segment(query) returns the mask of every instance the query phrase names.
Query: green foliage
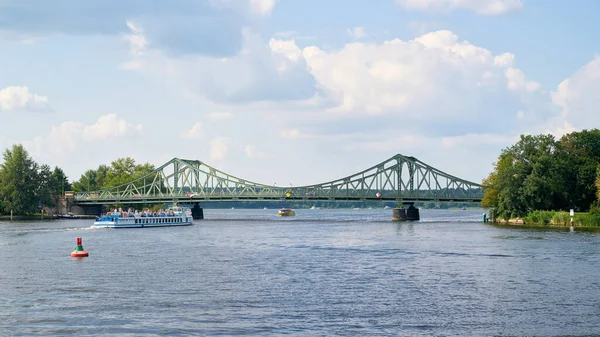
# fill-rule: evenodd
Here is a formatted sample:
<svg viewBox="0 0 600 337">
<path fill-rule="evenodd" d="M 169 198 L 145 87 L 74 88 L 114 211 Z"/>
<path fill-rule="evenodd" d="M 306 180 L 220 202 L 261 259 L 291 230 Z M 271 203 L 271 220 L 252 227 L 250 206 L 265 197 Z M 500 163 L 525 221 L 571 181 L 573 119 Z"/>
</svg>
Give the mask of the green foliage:
<svg viewBox="0 0 600 337">
<path fill-rule="evenodd" d="M 511 147 L 503 150 L 493 172 L 488 179 L 492 187 L 485 197 L 487 206 L 496 208 L 499 217 L 522 217 L 530 211 L 536 209 L 547 210 L 552 208 L 552 180 L 547 178 L 551 175 L 552 165 L 552 154 L 555 150 L 555 142 L 552 135 L 540 135 L 538 136 L 522 136 L 519 142 Z"/>
<path fill-rule="evenodd" d="M 62 169 L 56 166 L 52 172 L 52 179 L 54 180 L 55 184 L 53 188 L 53 194 L 63 196 L 65 191 L 70 191 L 71 189 L 71 184 L 70 184 L 66 175 Z"/>
<path fill-rule="evenodd" d="M 597 167 L 596 174 L 596 178 L 595 182 L 596 190 L 597 201 L 599 201 L 600 199 L 600 163 Z"/>
<path fill-rule="evenodd" d="M 154 166 L 148 163 L 142 164 L 136 164 L 133 158 L 127 157 L 125 158 L 120 158 L 112 162 L 110 166 L 105 165 L 101 165 L 95 170 L 91 169 L 82 174 L 79 180 L 73 183 L 73 190 L 77 192 L 90 191 L 95 191 L 121 185 L 132 181 L 154 171 Z M 144 182 L 139 182 L 137 186 L 141 186 Z"/>
<path fill-rule="evenodd" d="M 579 226 L 596 226 L 596 227 L 600 226 L 600 213 L 593 213 L 589 212 L 591 213 L 576 213 L 574 219 L 574 225 Z"/>
<path fill-rule="evenodd" d="M 495 164 L 494 170 L 482 183 L 487 186 L 481 206 L 495 208 L 498 218 L 522 217 L 534 210 L 566 210 L 573 208 L 578 211 L 588 210 L 593 201 L 600 197 L 600 130 L 595 129 L 569 133 L 556 142 L 552 135 L 522 136 L 516 144 L 503 150 Z"/>
<path fill-rule="evenodd" d="M 577 211 L 583 211 L 588 210 L 591 203 L 597 199 L 597 189 L 596 185 L 598 165 L 600 164 L 600 130 L 595 129 L 591 130 L 584 130 L 563 136 L 558 143 L 556 156 L 557 170 L 556 182 L 559 182 L 559 198 L 557 207 L 563 209 L 573 208 Z"/>
<path fill-rule="evenodd" d="M 124 158 L 120 158 L 112 162 L 110 167 L 108 169 L 106 176 L 106 180 L 104 181 L 103 188 L 107 188 L 125 184 L 150 173 L 155 170 L 154 166 L 148 163 L 136 165 L 134 159 L 129 157 Z M 140 186 L 144 183 L 140 182 Z"/>
<path fill-rule="evenodd" d="M 597 200 L 593 202 L 590 207 L 589 213 L 594 214 L 600 214 L 600 200 Z"/>
<path fill-rule="evenodd" d="M 538 224 L 549 225 L 554 217 L 555 217 L 556 212 L 552 211 L 546 211 L 536 210 L 529 213 L 524 217 L 523 218 L 524 222 L 530 224 Z"/>
<path fill-rule="evenodd" d="M 101 190 L 103 188 L 106 177 L 108 170 L 108 166 L 104 165 L 100 165 L 96 170 L 91 169 L 82 174 L 79 180 L 74 182 L 72 186 L 72 189 L 77 192 Z"/>
<path fill-rule="evenodd" d="M 57 167 L 53 170 L 47 165 L 38 165 L 29 155 L 25 148 L 20 144 L 16 144 L 10 149 L 6 149 L 3 155 L 3 162 L 0 166 L 0 211 L 8 213 L 12 210 L 13 214 L 20 215 L 35 213 L 39 211 L 38 206 L 53 207 L 60 196 L 64 194 L 63 186 L 69 187 L 68 179 L 62 170 Z"/>
<path fill-rule="evenodd" d="M 36 212 L 37 200 L 36 192 L 38 192 L 38 166 L 31 158 L 26 150 L 21 144 L 17 144 L 10 149 L 6 149 L 3 155 L 4 162 L 0 165 L 0 197 L 2 200 L 2 206 L 5 213 L 12 211 L 16 214 L 26 214 Z"/>
<path fill-rule="evenodd" d="M 56 189 L 56 182 L 52 176 L 52 172 L 49 166 L 44 164 L 40 166 L 37 179 L 38 183 L 36 190 L 36 194 L 38 197 L 38 202 L 45 206 L 49 206 L 51 207 L 55 206 L 55 201 L 53 198 L 53 193 Z"/>
<path fill-rule="evenodd" d="M 552 218 L 551 223 L 555 225 L 560 225 L 565 226 L 569 224 L 570 224 L 570 220 L 571 218 L 569 212 L 566 212 L 562 211 L 560 212 L 556 212 Z"/>
<path fill-rule="evenodd" d="M 489 176 L 482 181 L 482 186 L 489 186 L 485 190 L 481 205 L 484 208 L 491 208 L 497 205 L 498 196 L 498 192 L 496 188 L 497 186 L 497 169 L 489 174 Z"/>
</svg>

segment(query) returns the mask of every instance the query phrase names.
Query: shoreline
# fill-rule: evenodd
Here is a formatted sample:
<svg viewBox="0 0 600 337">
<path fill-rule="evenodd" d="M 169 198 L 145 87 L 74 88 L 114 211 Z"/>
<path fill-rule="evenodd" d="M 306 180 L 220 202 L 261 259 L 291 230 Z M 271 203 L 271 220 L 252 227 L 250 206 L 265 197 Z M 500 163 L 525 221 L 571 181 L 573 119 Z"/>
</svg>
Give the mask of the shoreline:
<svg viewBox="0 0 600 337">
<path fill-rule="evenodd" d="M 38 215 L 12 215 L 12 221 L 32 221 L 39 220 L 37 221 L 58 220 L 69 220 L 90 219 L 94 219 L 98 216 L 92 215 L 77 215 L 77 217 L 73 219 L 64 218 L 60 218 L 55 215 L 46 215 L 42 216 L 38 214 Z M 11 215 L 0 215 L 0 221 L 11 221 Z"/>
<path fill-rule="evenodd" d="M 548 229 L 556 231 L 570 231 L 570 226 L 558 225 L 531 224 L 528 224 L 509 222 L 488 222 L 488 224 L 495 227 L 506 228 L 516 228 L 531 229 L 548 230 Z M 587 232 L 593 232 L 600 233 L 600 227 L 592 226 L 573 226 L 574 231 Z"/>
</svg>

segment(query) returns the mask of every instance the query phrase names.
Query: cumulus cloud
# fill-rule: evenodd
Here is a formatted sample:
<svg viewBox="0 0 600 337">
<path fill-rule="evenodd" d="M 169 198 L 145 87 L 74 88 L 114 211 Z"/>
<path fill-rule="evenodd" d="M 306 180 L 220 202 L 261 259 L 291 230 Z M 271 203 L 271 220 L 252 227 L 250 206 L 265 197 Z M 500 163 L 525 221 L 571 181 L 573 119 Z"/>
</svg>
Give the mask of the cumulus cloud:
<svg viewBox="0 0 600 337">
<path fill-rule="evenodd" d="M 509 126 L 512 120 L 505 117 L 508 109 L 513 114 L 524 105 L 521 95 L 530 94 L 539 88 L 539 84 L 526 79 L 523 73 L 512 66 L 514 57 L 506 54 L 495 56 L 489 50 L 461 40 L 452 32 L 443 30 L 425 34 L 410 41 L 395 39 L 378 44 L 366 43 L 351 43 L 336 51 L 325 51 L 313 45 L 302 50 L 304 58 L 319 87 L 334 106 L 327 111 L 331 113 L 380 116 L 387 119 L 402 120 L 412 127 L 425 124 L 432 130 L 450 133 L 453 127 L 468 128 L 479 124 L 482 128 Z M 517 90 L 518 95 L 512 93 Z"/>
<path fill-rule="evenodd" d="M 183 138 L 190 139 L 201 139 L 203 135 L 203 126 L 202 122 L 199 121 L 194 124 L 190 129 L 184 130 L 183 134 Z"/>
<path fill-rule="evenodd" d="M 153 1 L 149 4 L 147 0 L 88 0 L 74 3 L 73 1 L 36 1 L 6 0 L 2 3 L 2 15 L 0 19 L 0 30 L 12 35 L 27 37 L 28 39 L 56 34 L 89 35 L 116 35 L 129 34 L 132 22 L 144 28 L 144 38 L 153 46 L 173 55 L 208 55 L 216 57 L 225 57 L 237 54 L 242 47 L 243 41 L 242 29 L 270 13 L 275 5 L 276 0 L 203 0 L 191 1 L 185 0 Z M 130 38 L 139 39 L 135 43 L 142 44 L 139 35 L 130 35 Z"/>
<path fill-rule="evenodd" d="M 88 125 L 83 128 L 83 140 L 88 141 L 99 141 L 114 138 L 139 135 L 142 130 L 142 124 L 133 124 L 129 123 L 123 119 L 119 119 L 116 114 L 109 114 L 98 118 L 98 119 L 94 124 Z"/>
<path fill-rule="evenodd" d="M 470 10 L 482 15 L 498 15 L 520 10 L 523 8 L 523 4 L 521 0 L 396 0 L 396 2 L 405 8 L 410 9 L 433 11 L 448 11 L 460 9 Z"/>
<path fill-rule="evenodd" d="M 48 99 L 46 96 L 42 96 L 32 93 L 27 87 L 15 86 L 11 86 L 0 90 L 0 112 L 5 111 L 5 112 L 14 111 L 47 111 L 48 109 L 47 103 Z"/>
<path fill-rule="evenodd" d="M 275 6 L 276 0 L 250 0 L 250 5 L 253 11 L 258 14 L 262 16 L 265 16 L 270 14 Z"/>
<path fill-rule="evenodd" d="M 211 140 L 209 144 L 210 146 L 210 156 L 211 160 L 215 160 L 215 161 L 224 159 L 227 155 L 229 147 L 230 139 L 226 137 L 218 137 Z"/>
<path fill-rule="evenodd" d="M 367 36 L 367 33 L 364 27 L 358 26 L 360 27 L 356 27 L 347 30 L 348 34 L 354 39 L 358 40 L 363 38 Z"/>
<path fill-rule="evenodd" d="M 250 30 L 246 28 L 243 32 L 244 40 L 244 46 L 240 54 L 231 57 L 219 58 L 203 56 L 198 56 L 183 58 L 174 58 L 167 53 L 157 50 L 145 50 L 137 55 L 133 56 L 131 60 L 125 64 L 125 68 L 156 76 L 166 76 L 177 79 L 184 87 L 184 91 L 191 92 L 215 102 L 239 104 L 254 101 L 273 101 L 306 99 L 314 95 L 315 89 L 314 80 L 307 68 L 300 51 L 293 43 L 281 42 L 273 40 L 267 46 L 261 38 Z"/>
<path fill-rule="evenodd" d="M 556 121 L 557 127 L 565 132 L 569 132 L 573 129 L 583 129 L 597 127 L 600 123 L 600 113 L 597 112 L 600 105 L 600 72 L 600 56 L 597 57 L 585 65 L 571 76 L 560 83 L 555 91 L 551 93 L 552 102 L 561 109 L 562 113 L 561 118 Z"/>
<path fill-rule="evenodd" d="M 269 156 L 265 153 L 257 150 L 257 147 L 253 145 L 246 145 L 244 149 L 244 151 L 247 157 L 250 158 L 265 158 Z"/>
<path fill-rule="evenodd" d="M 515 128 L 517 133 L 522 123 L 517 122 L 517 110 L 528 111 L 530 102 L 538 99 L 540 84 L 529 79 L 515 65 L 515 55 L 508 53 L 495 55 L 488 49 L 469 43 L 450 31 L 444 30 L 427 33 L 412 40 L 393 39 L 377 43 L 352 42 L 339 49 L 322 49 L 316 46 L 299 47 L 293 39 L 272 38 L 266 43 L 251 31 L 246 30 L 244 51 L 235 57 L 218 59 L 202 57 L 179 59 L 154 51 L 132 58 L 144 65 L 137 70 L 150 75 L 166 76 L 182 86 L 183 90 L 220 104 L 288 101 L 286 111 L 302 111 L 301 115 L 282 112 L 277 118 L 281 120 L 295 120 L 295 125 L 281 125 L 281 137 L 289 139 L 300 138 L 306 139 L 321 134 L 349 134 L 360 128 L 370 127 L 374 130 L 396 129 L 405 124 L 414 132 L 439 133 L 448 137 L 476 128 L 484 132 L 501 128 Z M 528 114 L 528 123 L 540 119 L 547 119 L 549 111 L 536 114 Z M 387 123 L 374 125 L 370 120 L 375 117 L 385 119 Z"/>
<path fill-rule="evenodd" d="M 208 117 L 213 120 L 217 120 L 230 119 L 234 117 L 234 114 L 227 112 L 211 112 Z"/>
<path fill-rule="evenodd" d="M 67 121 L 57 125 L 52 126 L 50 133 L 44 142 L 44 146 L 48 146 L 48 151 L 64 154 L 71 153 L 81 146 L 81 142 L 97 142 L 110 141 L 125 138 L 135 137 L 141 134 L 142 129 L 142 125 L 138 124 L 136 125 L 119 118 L 116 114 L 110 114 L 99 117 L 94 123 L 87 125 L 83 123 L 74 121 Z"/>
</svg>

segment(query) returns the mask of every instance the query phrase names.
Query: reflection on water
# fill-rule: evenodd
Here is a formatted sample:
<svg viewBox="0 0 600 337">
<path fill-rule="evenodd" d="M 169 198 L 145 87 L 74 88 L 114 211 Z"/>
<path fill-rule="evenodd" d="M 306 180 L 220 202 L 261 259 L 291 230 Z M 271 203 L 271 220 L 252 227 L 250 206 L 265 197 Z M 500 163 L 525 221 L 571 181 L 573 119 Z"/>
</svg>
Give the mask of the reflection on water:
<svg viewBox="0 0 600 337">
<path fill-rule="evenodd" d="M 411 223 L 391 223 L 391 210 L 321 210 L 299 209 L 293 219 L 277 217 L 276 210 L 236 210 L 205 210 L 206 219 L 187 227 L 130 229 L 91 229 L 92 220 L 69 220 L 23 223 L 0 223 L 0 335 L 12 336 L 117 335 L 132 336 L 181 335 L 358 335 L 457 336 L 514 335 L 523 336 L 600 335 L 598 272 L 600 235 L 596 234 L 498 228 L 480 223 L 481 211 L 443 211 L 421 210 L 422 221 Z M 73 259 L 69 255 L 75 246 L 75 237 L 81 237 L 89 258 Z"/>
</svg>

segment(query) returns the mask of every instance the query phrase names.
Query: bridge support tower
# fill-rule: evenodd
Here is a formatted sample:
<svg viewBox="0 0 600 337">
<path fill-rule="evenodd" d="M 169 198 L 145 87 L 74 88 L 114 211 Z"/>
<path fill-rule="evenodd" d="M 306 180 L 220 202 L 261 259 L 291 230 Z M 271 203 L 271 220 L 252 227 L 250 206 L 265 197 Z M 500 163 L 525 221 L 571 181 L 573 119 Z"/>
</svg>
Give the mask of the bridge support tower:
<svg viewBox="0 0 600 337">
<path fill-rule="evenodd" d="M 392 221 L 409 221 L 420 220 L 419 208 L 414 207 L 414 202 L 403 202 L 398 205 L 402 207 L 392 209 Z M 408 205 L 408 208 L 403 208 L 402 205 Z"/>
<path fill-rule="evenodd" d="M 203 219 L 203 208 L 201 208 L 199 202 L 194 202 L 193 205 L 194 205 L 191 211 L 192 211 L 192 216 L 194 220 Z"/>
</svg>

